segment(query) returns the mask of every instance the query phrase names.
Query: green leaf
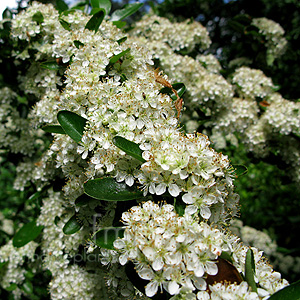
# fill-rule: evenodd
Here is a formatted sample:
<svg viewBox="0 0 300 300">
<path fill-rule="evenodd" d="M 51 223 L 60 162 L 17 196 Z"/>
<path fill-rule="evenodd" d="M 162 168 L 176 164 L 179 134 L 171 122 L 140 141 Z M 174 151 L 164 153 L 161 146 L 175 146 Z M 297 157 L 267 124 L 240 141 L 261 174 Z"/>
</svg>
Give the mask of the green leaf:
<svg viewBox="0 0 300 300">
<path fill-rule="evenodd" d="M 28 270 L 24 275 L 27 280 L 28 278 L 28 280 L 32 279 L 35 275 L 32 271 L 33 270 Z"/>
<path fill-rule="evenodd" d="M 130 51 L 130 48 L 127 49 L 123 51 L 118 54 L 111 57 L 109 63 L 111 64 L 115 64 L 119 59 Z"/>
<path fill-rule="evenodd" d="M 254 257 L 252 249 L 249 248 L 246 254 L 245 269 L 245 280 L 255 293 L 256 291 L 257 293 L 257 288 L 254 277 L 255 275 L 255 264 Z"/>
<path fill-rule="evenodd" d="M 235 175 L 238 177 L 245 175 L 248 171 L 247 167 L 246 167 L 243 165 L 236 164 L 234 165 L 233 166 L 233 167 L 235 171 Z"/>
<path fill-rule="evenodd" d="M 268 66 L 272 66 L 274 62 L 275 58 L 276 57 L 271 54 L 269 52 L 266 57 L 267 64 Z"/>
<path fill-rule="evenodd" d="M 70 111 L 64 110 L 59 112 L 58 111 L 57 117 L 58 121 L 61 125 L 66 134 L 68 134 L 72 139 L 78 143 L 80 142 L 82 137 L 87 120 L 87 119 L 84 118 Z"/>
<path fill-rule="evenodd" d="M 62 219 L 58 216 L 57 215 L 54 219 L 54 223 L 57 227 L 59 221 Z"/>
<path fill-rule="evenodd" d="M 42 126 L 42 130 L 46 132 L 51 133 L 66 134 L 66 133 L 60 125 L 47 125 L 43 127 Z"/>
<path fill-rule="evenodd" d="M 3 20 L 6 19 L 12 19 L 13 14 L 12 13 L 11 11 L 7 6 L 5 10 L 4 10 L 2 14 L 2 18 Z"/>
<path fill-rule="evenodd" d="M 123 201 L 139 199 L 143 197 L 143 192 L 133 187 L 128 187 L 124 182 L 118 183 L 114 178 L 110 177 L 103 177 L 105 178 L 100 178 L 92 180 L 87 181 L 84 185 L 84 190 L 86 194 L 90 196 L 99 200 L 112 201 Z"/>
<path fill-rule="evenodd" d="M 220 258 L 221 258 L 230 262 L 231 263 L 233 263 L 233 260 L 231 254 L 227 253 L 229 252 L 223 251 L 220 256 Z"/>
<path fill-rule="evenodd" d="M 111 9 L 111 4 L 110 0 L 91 0 L 91 4 L 92 8 L 99 8 L 104 9 L 106 15 L 108 15 Z"/>
<path fill-rule="evenodd" d="M 124 27 L 126 24 L 126 22 L 120 21 L 114 21 L 113 24 L 114 25 L 118 28 L 120 29 Z"/>
<path fill-rule="evenodd" d="M 7 261 L 3 261 L 5 262 L 0 262 L 0 271 L 1 269 L 2 268 L 10 262 Z"/>
<path fill-rule="evenodd" d="M 80 195 L 82 196 L 77 197 L 75 201 L 75 205 L 78 207 L 81 207 L 88 204 L 93 201 L 95 201 L 95 199 L 85 194 Z"/>
<path fill-rule="evenodd" d="M 83 224 L 82 223 L 75 214 L 70 218 L 64 226 L 63 229 L 64 234 L 69 235 L 73 234 L 79 231 L 81 228 Z"/>
<path fill-rule="evenodd" d="M 57 8 L 60 13 L 69 9 L 68 5 L 62 0 L 56 0 L 56 4 Z"/>
<path fill-rule="evenodd" d="M 73 42 L 77 49 L 78 49 L 83 46 L 84 46 L 84 43 L 83 43 L 78 40 L 74 40 Z"/>
<path fill-rule="evenodd" d="M 70 25 L 71 24 L 66 21 L 60 18 L 59 21 L 63 28 L 68 31 L 71 31 Z"/>
<path fill-rule="evenodd" d="M 85 27 L 85 29 L 88 29 L 97 32 L 103 20 L 105 15 L 105 11 L 104 9 L 100 9 L 98 12 L 93 15 L 87 23 Z"/>
<path fill-rule="evenodd" d="M 124 6 L 124 8 L 114 11 L 112 15 L 111 16 L 110 21 L 114 22 L 115 21 L 120 21 L 129 16 L 133 14 L 140 9 L 143 5 L 142 3 L 132 3 Z"/>
<path fill-rule="evenodd" d="M 182 83 L 175 83 L 171 86 L 177 91 L 178 96 L 181 98 L 185 92 L 186 90 L 186 88 L 184 84 Z M 173 98 L 171 99 L 175 100 L 178 98 L 173 99 Z M 176 97 L 175 94 L 174 97 Z"/>
<path fill-rule="evenodd" d="M 117 40 L 117 42 L 119 45 L 126 41 L 127 39 L 126 35 L 125 37 L 121 38 L 122 39 Z"/>
<path fill-rule="evenodd" d="M 33 292 L 33 287 L 32 283 L 28 280 L 26 280 L 22 286 L 23 287 L 21 287 L 23 291 L 27 294 L 32 294 Z"/>
<path fill-rule="evenodd" d="M 176 213 L 180 216 L 183 216 L 185 211 L 186 205 L 182 200 L 178 198 L 174 198 L 174 205 Z"/>
<path fill-rule="evenodd" d="M 122 137 L 119 136 L 115 136 L 113 139 L 113 143 L 120 149 L 129 155 L 135 158 L 143 163 L 146 162 L 143 158 L 142 155 L 143 151 L 140 149 L 139 145 Z"/>
<path fill-rule="evenodd" d="M 62 68 L 62 66 L 58 65 L 57 61 L 55 60 L 51 61 L 47 61 L 43 62 L 40 63 L 40 67 L 45 69 L 52 70 L 58 70 Z"/>
<path fill-rule="evenodd" d="M 32 17 L 32 21 L 34 21 L 38 24 L 40 24 L 44 21 L 44 17 L 42 13 L 40 12 L 36 12 Z"/>
<path fill-rule="evenodd" d="M 268 300 L 300 300 L 300 280 L 296 282 L 291 284 L 288 286 L 278 291 L 268 298 Z"/>
<path fill-rule="evenodd" d="M 114 241 L 119 238 L 123 238 L 125 229 L 121 227 L 106 227 L 108 228 L 104 228 L 96 232 L 93 236 L 93 240 L 96 245 L 100 247 L 112 250 L 116 250 L 115 249 L 113 245 Z"/>
<path fill-rule="evenodd" d="M 13 246 L 18 248 L 22 247 L 31 241 L 37 238 L 40 234 L 43 229 L 43 226 L 38 226 L 36 225 L 36 221 L 35 220 L 26 224 L 21 228 L 19 230 L 15 235 L 13 239 Z"/>
<path fill-rule="evenodd" d="M 180 99 L 186 90 L 186 88 L 184 84 L 182 83 L 176 83 L 172 85 L 173 89 L 175 89 Z M 172 90 L 172 89 L 168 87 L 165 87 L 160 90 L 161 93 L 168 94 L 171 98 L 173 101 L 177 100 L 177 96 L 175 94 Z"/>
<path fill-rule="evenodd" d="M 16 290 L 17 286 L 18 288 L 17 284 L 13 283 L 8 287 L 4 289 L 7 291 L 12 291 Z"/>
</svg>

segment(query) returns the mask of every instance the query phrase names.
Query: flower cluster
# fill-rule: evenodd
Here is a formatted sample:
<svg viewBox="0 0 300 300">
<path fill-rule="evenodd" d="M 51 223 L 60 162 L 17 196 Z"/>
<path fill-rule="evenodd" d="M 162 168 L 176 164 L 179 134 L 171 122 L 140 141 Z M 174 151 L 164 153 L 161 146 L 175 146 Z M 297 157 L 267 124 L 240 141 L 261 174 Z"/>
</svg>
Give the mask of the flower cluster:
<svg viewBox="0 0 300 300">
<path fill-rule="evenodd" d="M 233 75 L 232 82 L 235 85 L 236 91 L 239 95 L 241 97 L 248 99 L 263 98 L 275 91 L 275 87 L 273 84 L 271 79 L 265 76 L 261 70 L 251 69 L 247 67 L 242 67 L 237 69 Z"/>
<path fill-rule="evenodd" d="M 36 141 L 38 134 L 33 132 L 31 129 L 29 120 L 22 117 L 17 109 L 18 99 L 16 94 L 10 89 L 6 87 L 0 89 L 0 147 L 5 149 L 9 149 L 12 153 L 20 153 L 29 156 L 33 154 Z"/>
<path fill-rule="evenodd" d="M 51 87 L 42 85 L 41 98 L 30 115 L 36 124 L 42 124 L 53 121 L 58 110 L 65 109 L 70 110 L 88 119 L 86 130 L 79 145 L 75 144 L 73 140 L 64 136 L 57 137 L 45 159 L 48 164 L 56 156 L 56 166 L 61 167 L 64 174 L 70 179 L 65 188 L 71 203 L 82 193 L 82 185 L 87 179 L 107 174 L 114 176 L 119 183 L 123 181 L 131 187 L 136 181 L 140 184 L 145 196 L 149 193 L 159 195 L 167 192 L 175 198 L 181 193 L 186 193 L 183 198 L 184 202 L 189 205 L 189 213 L 195 213 L 198 209 L 202 217 L 216 222 L 224 220 L 231 214 L 235 215 L 238 198 L 233 192 L 230 164 L 226 156 L 217 153 L 209 147 L 209 140 L 204 135 L 192 135 L 184 136 L 177 127 L 178 121 L 174 112 L 174 104 L 168 95 L 160 93 L 162 86 L 157 77 L 168 81 L 168 77 L 154 72 L 149 66 L 153 64 L 150 54 L 141 47 L 126 41 L 120 44 L 116 42 L 123 37 L 122 33 L 109 22 L 103 22 L 98 32 L 86 34 L 86 29 L 78 23 L 84 24 L 83 19 L 87 21 L 86 17 L 80 18 L 77 14 L 64 17 L 69 24 L 75 16 L 81 21 L 74 24 L 74 30 L 68 31 L 61 27 L 49 40 L 49 46 L 42 49 L 43 55 L 50 55 L 56 59 L 62 59 L 62 63 L 68 63 L 72 55 L 72 62 L 65 72 L 66 79 L 64 83 L 65 87 L 62 93 L 58 93 L 54 88 L 60 81 L 54 72 L 52 77 L 37 64 L 31 67 L 25 77 L 36 78 L 35 82 L 43 83 L 46 79 L 53 83 Z M 121 136 L 140 145 L 146 162 L 139 167 L 139 163 L 133 159 L 124 155 L 111 141 L 115 135 Z M 214 91 L 198 89 L 205 101 L 227 91 L 217 75 L 204 71 L 207 76 L 216 77 Z M 123 52 L 122 61 L 110 64 L 110 58 Z M 89 167 L 79 167 L 80 155 L 82 160 L 90 159 Z M 13 26 L 13 36 L 24 40 L 24 35 L 17 35 L 18 30 Z M 30 15 L 36 13 L 37 5 L 28 10 Z M 31 87 L 23 86 L 28 93 L 32 93 Z M 41 25 L 40 32 L 47 31 Z M 45 171 L 45 161 L 41 168 Z M 47 14 L 46 10 L 41 9 L 42 13 Z M 36 76 L 32 74 L 34 67 Z M 80 42 L 80 47 L 74 41 Z M 36 59 L 41 58 L 38 53 Z"/>
<path fill-rule="evenodd" d="M 16 287 L 12 292 L 15 299 L 20 299 L 23 294 L 24 296 L 24 290 L 20 287 L 24 284 L 26 277 L 25 278 L 26 271 L 25 264 L 32 264 L 35 259 L 35 251 L 38 246 L 37 242 L 31 242 L 21 248 L 15 248 L 10 240 L 8 243 L 0 248 L 0 262 L 1 266 L 0 275 L 0 284 L 2 288 L 7 289 L 15 285 Z"/>
<path fill-rule="evenodd" d="M 219 258 L 223 252 L 229 253 L 233 260 L 233 268 L 243 274 L 244 270 L 247 247 L 240 244 L 236 237 L 226 234 L 219 230 L 211 227 L 206 223 L 197 220 L 186 214 L 181 217 L 176 214 L 174 206 L 167 204 L 159 205 L 149 201 L 140 206 L 132 207 L 129 212 L 124 212 L 121 219 L 125 225 L 124 238 L 114 241 L 114 247 L 121 252 L 119 260 L 122 265 L 130 261 L 134 263 L 137 272 L 141 278 L 149 281 L 145 288 L 146 296 L 151 297 L 157 293 L 159 289 L 165 289 L 170 295 L 185 294 L 187 290 L 198 291 L 197 299 L 217 299 L 218 292 L 221 295 L 231 293 L 233 297 L 244 296 L 250 296 L 254 299 L 260 299 L 259 296 L 264 297 L 288 284 L 280 279 L 280 274 L 273 271 L 271 267 L 262 259 L 262 253 L 253 247 L 256 265 L 256 275 L 258 279 L 259 288 L 258 294 L 251 291 L 247 283 L 243 281 L 240 286 L 235 284 L 227 286 L 220 283 L 210 285 L 210 277 L 217 275 L 222 276 L 225 272 L 222 263 L 227 267 L 228 262 Z M 227 281 L 224 276 L 220 281 Z M 209 295 L 208 287 L 213 296 Z"/>
<path fill-rule="evenodd" d="M 211 43 L 207 30 L 198 22 L 187 20 L 183 22 L 174 24 L 170 22 L 167 18 L 160 17 L 155 15 L 145 15 L 140 21 L 135 24 L 134 29 L 134 35 L 144 37 L 153 41 L 157 41 L 162 42 L 168 44 L 173 51 L 177 51 L 184 50 L 189 52 L 193 50 L 195 47 L 200 45 L 200 47 L 205 49 L 209 47 Z"/>
<path fill-rule="evenodd" d="M 136 265 L 136 269 L 141 278 L 150 280 L 146 287 L 146 296 L 151 297 L 157 293 L 159 287 L 162 287 L 172 295 L 179 293 L 182 288 L 205 290 L 206 284 L 203 278 L 204 274 L 216 275 L 218 269 L 215 259 L 221 254 L 223 250 L 228 250 L 228 245 L 224 242 L 222 234 L 219 230 L 210 228 L 206 223 L 199 223 L 186 214 L 182 217 L 178 217 L 172 205 L 166 204 L 161 206 L 149 201 L 140 206 L 134 207 L 128 212 L 123 213 L 122 220 L 126 226 L 126 228 L 123 239 L 115 241 L 114 246 L 122 253 L 118 259 L 123 266 L 129 260 L 133 261 Z"/>
<path fill-rule="evenodd" d="M 136 26 L 130 33 L 132 41 L 140 45 L 146 44 L 152 55 L 152 57 L 159 60 L 159 64 L 166 73 L 175 81 L 185 83 L 187 87 L 187 93 L 185 97 L 187 101 L 187 105 L 191 105 L 194 108 L 200 105 L 204 105 L 206 109 L 206 114 L 209 115 L 229 104 L 233 94 L 232 86 L 219 74 L 220 66 L 212 55 L 198 55 L 196 59 L 188 56 L 183 56 L 177 53 L 176 49 L 165 39 L 158 39 L 155 31 L 163 32 L 169 27 L 165 24 L 171 24 L 172 30 L 176 30 L 176 37 L 180 40 L 176 44 L 181 45 L 181 41 L 185 41 L 190 35 L 197 34 L 196 28 L 201 28 L 200 24 L 196 22 L 185 24 L 186 30 L 178 30 L 181 23 L 172 24 L 164 18 L 159 18 L 159 22 L 155 22 L 158 17 L 154 16 L 149 16 L 145 19 L 156 28 L 157 31 L 149 30 L 142 35 L 140 27 L 144 26 L 143 19 L 135 24 Z M 199 36 L 201 43 L 198 42 L 200 49 L 205 49 L 209 46 L 208 33 L 203 28 L 203 34 Z M 186 54 L 195 49 L 196 43 L 187 45 Z M 189 34 L 184 33 L 187 29 Z"/>
<path fill-rule="evenodd" d="M 251 25 L 255 26 L 259 29 L 259 33 L 260 33 L 266 38 L 267 55 L 272 56 L 272 61 L 276 58 L 280 56 L 284 53 L 286 49 L 287 41 L 284 37 L 285 32 L 283 28 L 277 23 L 272 20 L 263 17 L 261 18 L 253 18 Z"/>
</svg>

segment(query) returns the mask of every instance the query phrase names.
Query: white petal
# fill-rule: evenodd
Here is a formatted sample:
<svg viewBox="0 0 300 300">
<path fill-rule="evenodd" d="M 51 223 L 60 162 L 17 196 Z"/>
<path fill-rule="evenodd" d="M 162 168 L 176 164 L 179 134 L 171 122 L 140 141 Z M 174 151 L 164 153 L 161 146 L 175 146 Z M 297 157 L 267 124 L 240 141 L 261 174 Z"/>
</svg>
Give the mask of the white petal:
<svg viewBox="0 0 300 300">
<path fill-rule="evenodd" d="M 165 193 L 166 189 L 166 185 L 164 184 L 159 184 L 155 189 L 156 194 L 159 195 L 163 195 L 161 194 Z"/>
<path fill-rule="evenodd" d="M 265 297 L 269 295 L 269 292 L 261 288 L 257 288 L 257 294 L 261 297 Z"/>
<path fill-rule="evenodd" d="M 125 179 L 125 181 L 126 185 L 131 186 L 134 184 L 134 180 L 132 176 L 127 176 Z"/>
<path fill-rule="evenodd" d="M 156 252 L 152 247 L 146 247 L 142 249 L 143 254 L 145 255 L 148 260 L 153 261 L 155 256 Z"/>
<path fill-rule="evenodd" d="M 143 268 L 142 270 L 138 271 L 138 275 L 143 279 L 148 280 L 150 280 L 154 278 L 154 273 L 151 269 L 147 268 Z"/>
<path fill-rule="evenodd" d="M 200 209 L 200 215 L 205 219 L 209 219 L 211 215 L 211 213 L 210 209 L 206 206 L 202 206 Z"/>
<path fill-rule="evenodd" d="M 155 281 L 148 283 L 145 289 L 146 295 L 146 296 L 150 297 L 154 296 L 157 292 L 158 288 L 158 283 Z"/>
<path fill-rule="evenodd" d="M 121 255 L 120 254 L 119 261 L 121 265 L 125 265 L 126 264 L 128 260 L 128 256 L 127 253 L 125 253 Z"/>
<path fill-rule="evenodd" d="M 195 276 L 198 277 L 202 277 L 204 274 L 204 269 L 202 264 L 197 264 L 199 265 L 195 266 L 194 271 Z"/>
<path fill-rule="evenodd" d="M 180 194 L 180 190 L 178 186 L 175 184 L 170 184 L 168 188 L 168 190 L 171 196 L 176 197 Z"/>
<path fill-rule="evenodd" d="M 152 268 L 153 266 L 154 271 L 158 271 L 162 269 L 164 265 L 163 259 L 160 257 L 157 258 L 157 260 L 156 258 L 152 264 Z"/>
<path fill-rule="evenodd" d="M 195 287 L 199 290 L 206 290 L 206 285 L 207 287 L 206 281 L 202 278 L 194 278 L 194 283 Z"/>
<path fill-rule="evenodd" d="M 168 290 L 171 295 L 177 294 L 179 291 L 179 284 L 178 286 L 177 282 L 173 281 L 169 283 L 168 286 Z"/>
<path fill-rule="evenodd" d="M 113 244 L 114 248 L 119 249 L 121 249 L 125 247 L 125 243 L 122 239 L 118 239 L 116 240 L 115 240 Z"/>
<path fill-rule="evenodd" d="M 198 211 L 198 208 L 196 206 L 192 205 L 188 205 L 185 209 L 185 214 L 187 214 L 192 215 Z"/>
<path fill-rule="evenodd" d="M 193 204 L 195 201 L 192 196 L 191 194 L 187 193 L 188 194 L 184 194 L 182 197 L 182 200 L 187 204 Z"/>
<path fill-rule="evenodd" d="M 200 300 L 209 300 L 210 298 L 209 294 L 208 293 L 204 291 L 201 291 L 197 293 L 197 299 Z"/>
<path fill-rule="evenodd" d="M 216 263 L 208 261 L 205 264 L 205 268 L 206 272 L 210 275 L 216 275 L 218 272 L 218 268 L 216 264 Z"/>
</svg>

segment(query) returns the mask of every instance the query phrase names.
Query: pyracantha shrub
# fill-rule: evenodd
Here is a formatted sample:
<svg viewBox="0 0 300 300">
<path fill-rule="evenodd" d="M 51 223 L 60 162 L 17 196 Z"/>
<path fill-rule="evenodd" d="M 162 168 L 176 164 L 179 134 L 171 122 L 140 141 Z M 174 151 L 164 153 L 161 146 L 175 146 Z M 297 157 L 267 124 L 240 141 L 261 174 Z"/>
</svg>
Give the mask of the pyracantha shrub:
<svg viewBox="0 0 300 300">
<path fill-rule="evenodd" d="M 5 89 L 0 92 L 11 95 L 1 101 L 2 127 L 24 134 L 20 128 L 12 126 L 19 118 L 9 103 L 19 92 L 36 103 L 28 112 L 24 128 L 34 139 L 43 130 L 42 140 L 53 137 L 49 149 L 35 152 L 29 147 L 17 168 L 15 188 L 23 190 L 33 185 L 42 196 L 40 214 L 36 219 L 20 228 L 11 242 L 0 249 L 1 283 L 3 289 L 15 283 L 14 296 L 16 300 L 28 292 L 20 288 L 23 276 L 13 276 L 14 257 L 7 254 L 7 249 L 18 256 L 23 250 L 31 264 L 33 249 L 38 247 L 42 269 L 51 271 L 49 290 L 51 299 L 159 299 L 229 299 L 264 299 L 289 284 L 266 261 L 258 249 L 246 247 L 224 227 L 237 212 L 239 197 L 234 191 L 235 170 L 227 157 L 211 148 L 208 137 L 200 133 L 184 133 L 179 122 L 183 107 L 182 98 L 185 87 L 177 78 L 172 82 L 173 68 L 177 74 L 190 72 L 199 84 L 197 93 L 191 86 L 190 97 L 199 97 L 205 102 L 212 98 L 215 102 L 211 107 L 224 107 L 222 100 L 231 101 L 234 88 L 217 73 L 218 65 L 208 58 L 211 73 L 202 66 L 204 59 L 199 57 L 197 66 L 203 73 L 195 72 L 188 58 L 191 69 L 183 67 L 184 63 L 178 61 L 177 67 L 168 68 L 168 57 L 164 65 L 170 77 L 153 67 L 154 45 L 150 50 L 124 34 L 118 27 L 122 12 L 112 14 L 111 20 L 100 7 L 93 15 L 87 15 L 78 9 L 59 13 L 52 5 L 34 3 L 10 21 L 11 25 L 10 39 L 14 46 L 11 55 L 16 66 L 27 65 L 17 76 L 18 90 L 13 92 Z M 181 30 L 188 33 L 189 26 L 193 27 L 193 34 L 182 43 L 175 38 L 172 25 L 165 21 L 165 30 L 162 34 L 170 44 L 170 51 L 193 47 L 197 44 L 210 45 L 207 33 L 199 23 L 180 23 Z M 212 80 L 212 89 L 204 83 L 207 76 Z M 167 42 L 160 37 L 156 44 Z M 13 139 L 8 148 L 13 150 Z M 134 4 L 126 9 L 134 10 Z M 40 244 L 32 243 L 37 238 Z M 24 262 L 21 258 L 18 267 Z M 7 122 L 8 115 L 12 122 Z"/>
</svg>

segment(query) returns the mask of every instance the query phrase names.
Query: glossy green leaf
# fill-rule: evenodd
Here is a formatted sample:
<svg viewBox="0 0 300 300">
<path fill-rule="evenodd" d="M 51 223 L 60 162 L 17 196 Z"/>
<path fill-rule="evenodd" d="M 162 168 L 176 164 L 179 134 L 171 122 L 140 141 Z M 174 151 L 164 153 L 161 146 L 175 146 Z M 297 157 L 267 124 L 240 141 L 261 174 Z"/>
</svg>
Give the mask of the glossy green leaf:
<svg viewBox="0 0 300 300">
<path fill-rule="evenodd" d="M 11 291 L 17 290 L 15 289 L 18 287 L 17 284 L 13 283 L 10 285 L 10 286 L 5 288 L 5 290 L 10 292 Z"/>
<path fill-rule="evenodd" d="M 129 155 L 135 158 L 144 163 L 145 161 L 142 156 L 143 151 L 140 149 L 139 145 L 122 137 L 118 136 L 113 137 L 113 141 L 114 145 Z"/>
<path fill-rule="evenodd" d="M 121 238 L 123 238 L 125 229 L 121 227 L 106 227 L 108 228 L 104 228 L 96 232 L 93 236 L 93 240 L 96 245 L 100 247 L 108 249 L 113 250 L 115 249 L 113 245 L 114 241 L 120 237 Z"/>
<path fill-rule="evenodd" d="M 59 216 L 56 216 L 54 219 L 54 223 L 57 227 L 58 224 L 61 219 Z"/>
<path fill-rule="evenodd" d="M 31 282 L 32 281 L 26 280 L 23 284 L 21 288 L 22 288 L 23 291 L 27 294 L 32 294 L 33 292 L 33 286 Z"/>
<path fill-rule="evenodd" d="M 249 248 L 246 254 L 245 269 L 245 280 L 255 293 L 257 290 L 257 288 L 254 277 L 255 275 L 255 266 L 254 255 L 252 249 Z"/>
<path fill-rule="evenodd" d="M 71 31 L 70 24 L 66 21 L 60 18 L 59 21 L 63 28 L 68 31 Z"/>
<path fill-rule="evenodd" d="M 61 12 L 65 11 L 69 9 L 68 5 L 62 0 L 56 0 L 56 5 L 59 12 Z"/>
<path fill-rule="evenodd" d="M 180 99 L 186 90 L 186 88 L 184 84 L 182 83 L 176 83 L 171 86 L 176 90 L 176 91 Z M 172 89 L 168 87 L 165 87 L 160 90 L 161 93 L 168 94 L 171 98 L 173 100 L 177 100 L 177 96 L 175 94 L 172 90 Z"/>
<path fill-rule="evenodd" d="M 83 43 L 78 40 L 74 40 L 73 42 L 76 48 L 78 49 L 83 46 L 84 46 L 84 43 Z"/>
<path fill-rule="evenodd" d="M 38 24 L 40 24 L 44 21 L 44 17 L 42 13 L 40 12 L 36 12 L 32 17 L 32 21 L 34 21 Z"/>
<path fill-rule="evenodd" d="M 59 125 L 47 125 L 43 127 L 42 126 L 42 130 L 46 132 L 51 133 L 66 134 L 62 127 Z"/>
<path fill-rule="evenodd" d="M 118 60 L 130 51 L 130 48 L 127 49 L 123 51 L 118 54 L 111 57 L 109 63 L 112 64 L 116 63 Z"/>
<path fill-rule="evenodd" d="M 12 14 L 11 10 L 7 7 L 3 12 L 2 14 L 2 18 L 3 20 L 6 19 L 12 19 L 13 14 Z"/>
<path fill-rule="evenodd" d="M 95 199 L 85 194 L 82 194 L 82 195 L 76 198 L 75 203 L 75 204 L 77 207 L 81 207 L 86 205 L 93 201 L 95 201 Z"/>
<path fill-rule="evenodd" d="M 126 41 L 127 39 L 126 35 L 125 37 L 121 38 L 122 39 L 117 40 L 117 42 L 119 45 Z"/>
<path fill-rule="evenodd" d="M 82 137 L 87 120 L 87 119 L 84 118 L 70 111 L 63 110 L 63 111 L 58 112 L 57 117 L 58 121 L 61 125 L 66 134 L 68 134 L 72 139 L 78 143 L 79 142 L 80 142 Z"/>
<path fill-rule="evenodd" d="M 51 61 L 41 62 L 40 65 L 42 68 L 50 70 L 58 70 L 62 68 L 62 66 L 58 65 L 57 61 L 55 60 Z"/>
<path fill-rule="evenodd" d="M 98 12 L 93 15 L 87 23 L 85 27 L 85 29 L 88 29 L 97 32 L 103 20 L 105 15 L 105 11 L 104 9 L 100 9 Z"/>
<path fill-rule="evenodd" d="M 64 226 L 63 229 L 64 234 L 69 235 L 73 234 L 77 232 L 81 229 L 82 225 L 82 223 L 78 218 L 76 215 L 73 215 L 67 222 Z"/>
<path fill-rule="evenodd" d="M 0 271 L 1 269 L 2 268 L 10 262 L 7 261 L 3 261 L 5 262 L 0 262 Z"/>
<path fill-rule="evenodd" d="M 91 0 L 91 5 L 93 9 L 96 8 L 94 9 L 100 8 L 104 9 L 106 15 L 108 15 L 111 9 L 111 4 L 110 0 Z"/>
<path fill-rule="evenodd" d="M 32 270 L 27 270 L 25 274 L 24 273 L 25 278 L 31 280 L 35 275 Z"/>
<path fill-rule="evenodd" d="M 271 296 L 268 300 L 300 300 L 300 280 L 296 282 L 291 284 L 288 286 L 278 291 Z"/>
<path fill-rule="evenodd" d="M 86 194 L 94 198 L 99 200 L 112 201 L 125 201 L 130 200 L 139 199 L 143 197 L 143 192 L 133 187 L 129 187 L 123 182 L 117 182 L 114 178 L 110 177 L 103 177 L 105 178 L 100 178 L 92 180 L 87 181 L 84 185 L 84 190 Z"/>
<path fill-rule="evenodd" d="M 186 88 L 184 84 L 182 83 L 175 83 L 172 85 L 175 90 L 176 90 L 179 97 L 182 97 L 186 90 Z"/>
<path fill-rule="evenodd" d="M 186 205 L 181 199 L 175 198 L 174 201 L 174 205 L 176 213 L 180 216 L 183 216 L 185 211 Z"/>
<path fill-rule="evenodd" d="M 247 167 L 246 167 L 243 165 L 242 165 L 237 164 L 233 165 L 233 167 L 235 171 L 235 175 L 238 177 L 239 177 L 246 174 L 248 171 Z"/>
<path fill-rule="evenodd" d="M 124 6 L 124 8 L 114 11 L 114 12 L 111 16 L 110 21 L 120 21 L 129 16 L 133 14 L 140 9 L 143 5 L 142 3 L 132 3 Z"/>
<path fill-rule="evenodd" d="M 36 221 L 35 220 L 26 224 L 21 228 L 19 230 L 15 235 L 13 239 L 13 246 L 18 248 L 22 247 L 31 241 L 35 239 L 39 236 L 43 229 L 43 226 L 38 226 L 36 225 Z"/>
<path fill-rule="evenodd" d="M 114 21 L 113 24 L 114 25 L 118 28 L 120 29 L 124 27 L 126 24 L 126 22 L 120 21 Z"/>
<path fill-rule="evenodd" d="M 221 258 L 230 262 L 231 263 L 233 263 L 233 260 L 231 254 L 227 253 L 229 252 L 223 251 L 220 256 L 220 258 Z"/>
</svg>

